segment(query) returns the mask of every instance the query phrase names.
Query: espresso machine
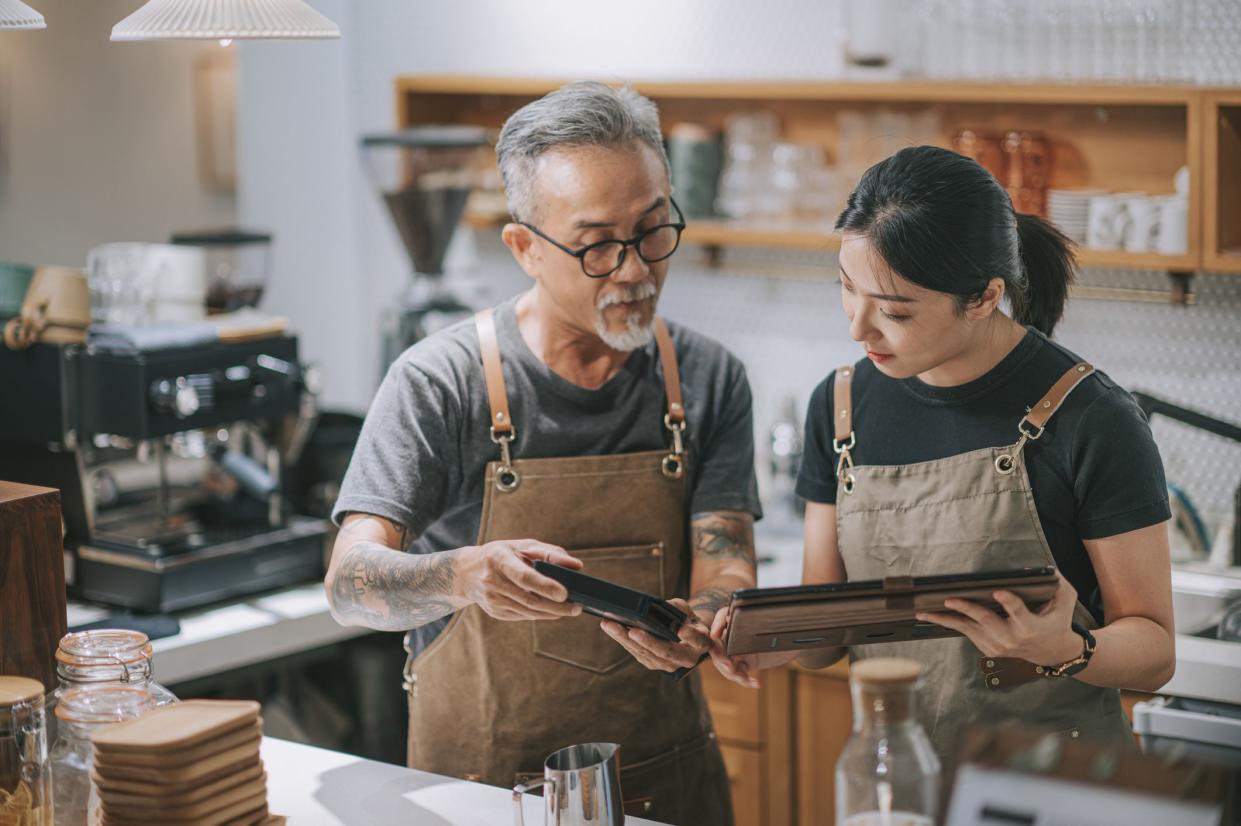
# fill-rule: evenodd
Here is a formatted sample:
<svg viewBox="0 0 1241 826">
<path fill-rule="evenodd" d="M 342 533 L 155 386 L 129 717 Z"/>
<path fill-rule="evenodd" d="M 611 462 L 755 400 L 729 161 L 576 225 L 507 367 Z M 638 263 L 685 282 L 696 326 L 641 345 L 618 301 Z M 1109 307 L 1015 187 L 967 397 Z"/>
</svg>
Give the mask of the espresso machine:
<svg viewBox="0 0 1241 826">
<path fill-rule="evenodd" d="M 37 344 L 21 352 L 0 348 L 0 478 L 55 487 L 61 492 L 69 592 L 80 598 L 138 611 L 169 612 L 322 577 L 328 521 L 294 514 L 285 500 L 285 470 L 295 462 L 314 418 L 314 375 L 299 362 L 297 337 L 279 333 L 251 340 L 220 340 L 142 350 L 104 341 L 75 345 Z"/>
<path fill-rule="evenodd" d="M 414 269 L 410 283 L 383 320 L 382 372 L 413 343 L 470 315 L 474 310 L 461 284 L 445 279 L 444 258 L 472 189 L 480 148 L 488 145 L 485 129 L 467 126 L 421 126 L 397 132 L 364 136 L 360 142 L 369 178 L 383 198 Z"/>
</svg>

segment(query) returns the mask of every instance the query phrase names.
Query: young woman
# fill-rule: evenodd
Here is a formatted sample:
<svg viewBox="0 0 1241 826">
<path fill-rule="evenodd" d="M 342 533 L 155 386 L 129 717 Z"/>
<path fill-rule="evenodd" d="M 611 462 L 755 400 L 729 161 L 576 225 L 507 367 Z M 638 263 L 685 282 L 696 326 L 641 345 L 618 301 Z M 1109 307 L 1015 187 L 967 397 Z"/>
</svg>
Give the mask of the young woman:
<svg viewBox="0 0 1241 826">
<path fill-rule="evenodd" d="M 866 357 L 829 375 L 813 393 L 807 417 L 805 456 L 797 491 L 806 499 L 804 583 L 818 583 L 1055 565 L 1061 574 L 1055 597 L 1036 612 L 1010 592 L 996 592 L 1006 618 L 975 602 L 951 601 L 947 611 L 918 617 L 962 633 L 962 637 L 854 647 L 850 657 L 907 656 L 924 664 L 923 719 L 942 759 L 953 751 L 953 738 L 967 724 L 1011 721 L 1133 745 L 1117 689 L 1157 690 L 1174 671 L 1174 640 L 1166 527 L 1169 511 L 1163 469 L 1146 421 L 1132 398 L 1103 373 L 1048 338 L 1062 314 L 1074 267 L 1066 237 L 1038 217 L 1015 214 L 1006 192 L 982 166 L 946 150 L 926 146 L 905 149 L 866 171 L 835 226 L 844 235 L 839 258 L 842 301 L 851 337 L 862 345 Z M 780 655 L 730 659 L 715 655 L 723 674 L 753 687 L 755 670 L 779 663 Z M 839 649 L 802 654 L 807 665 L 825 666 L 845 653 Z M 722 613 L 713 632 L 719 638 L 726 623 Z"/>
</svg>

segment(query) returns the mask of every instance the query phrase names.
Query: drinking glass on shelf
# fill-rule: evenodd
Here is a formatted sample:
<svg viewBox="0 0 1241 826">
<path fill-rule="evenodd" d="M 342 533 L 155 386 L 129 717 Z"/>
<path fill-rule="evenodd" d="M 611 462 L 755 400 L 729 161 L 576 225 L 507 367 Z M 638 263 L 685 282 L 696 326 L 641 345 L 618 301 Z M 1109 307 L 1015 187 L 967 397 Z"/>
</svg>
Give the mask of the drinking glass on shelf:
<svg viewBox="0 0 1241 826">
<path fill-rule="evenodd" d="M 109 243 L 92 248 L 88 254 L 88 284 L 90 292 L 92 320 L 97 323 L 138 324 L 147 320 L 147 306 L 150 298 L 145 276 L 147 248 L 143 243 Z"/>
<path fill-rule="evenodd" d="M 734 113 L 725 120 L 725 160 L 716 200 L 716 211 L 733 218 L 745 218 L 772 210 L 771 174 L 772 154 L 779 130 L 779 123 L 775 113 L 761 110 Z"/>
</svg>

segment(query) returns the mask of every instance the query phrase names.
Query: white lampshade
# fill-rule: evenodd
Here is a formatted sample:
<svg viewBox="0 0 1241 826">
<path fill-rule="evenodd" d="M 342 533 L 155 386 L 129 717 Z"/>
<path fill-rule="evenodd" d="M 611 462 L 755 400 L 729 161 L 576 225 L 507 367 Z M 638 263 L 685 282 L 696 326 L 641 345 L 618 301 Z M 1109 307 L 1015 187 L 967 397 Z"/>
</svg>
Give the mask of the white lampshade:
<svg viewBox="0 0 1241 826">
<path fill-rule="evenodd" d="M 18 0 L 0 0 L 0 30 L 23 30 L 42 29 L 46 28 L 46 22 L 42 15 L 29 6 Z"/>
<path fill-rule="evenodd" d="M 340 37 L 340 30 L 334 23 L 301 0 L 151 0 L 115 26 L 110 37 L 114 41 L 188 39 L 323 39 Z"/>
</svg>

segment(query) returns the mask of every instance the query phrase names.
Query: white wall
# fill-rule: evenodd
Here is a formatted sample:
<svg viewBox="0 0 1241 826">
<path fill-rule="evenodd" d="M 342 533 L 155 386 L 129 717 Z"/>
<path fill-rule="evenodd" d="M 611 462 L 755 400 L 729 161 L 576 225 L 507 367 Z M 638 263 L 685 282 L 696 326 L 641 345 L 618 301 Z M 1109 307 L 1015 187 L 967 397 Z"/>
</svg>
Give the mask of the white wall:
<svg viewBox="0 0 1241 826">
<path fill-rule="evenodd" d="M 112 26 L 139 6 L 134 0 L 38 0 L 34 4 L 47 20 L 46 31 L 0 32 L 0 260 L 84 265 L 87 249 L 99 243 L 124 240 L 165 241 L 173 230 L 235 223 L 235 198 L 209 193 L 198 181 L 192 101 L 192 68 L 201 50 L 220 47 L 213 43 L 112 43 L 108 39 Z"/>
</svg>

